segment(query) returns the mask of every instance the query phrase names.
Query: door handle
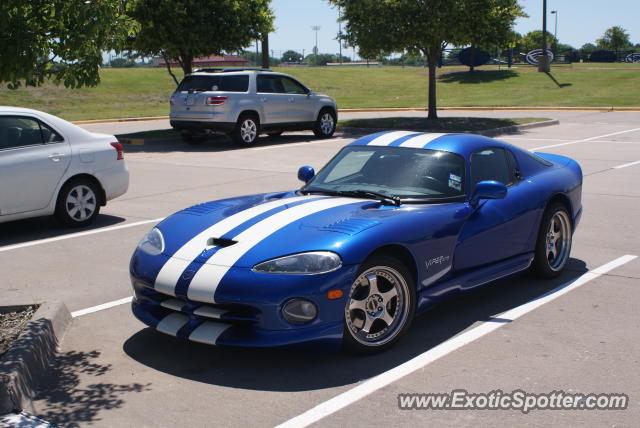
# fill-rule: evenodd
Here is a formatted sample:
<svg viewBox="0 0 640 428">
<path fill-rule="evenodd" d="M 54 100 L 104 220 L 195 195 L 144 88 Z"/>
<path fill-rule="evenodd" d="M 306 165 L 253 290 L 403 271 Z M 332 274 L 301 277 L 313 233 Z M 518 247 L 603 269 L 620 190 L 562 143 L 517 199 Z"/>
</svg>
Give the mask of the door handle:
<svg viewBox="0 0 640 428">
<path fill-rule="evenodd" d="M 261 100 L 262 102 L 266 102 L 268 99 L 266 97 L 262 97 Z"/>
<path fill-rule="evenodd" d="M 295 98 L 294 97 L 290 97 L 288 98 L 289 102 L 294 102 L 295 100 Z"/>
<path fill-rule="evenodd" d="M 60 159 L 66 155 L 59 153 L 54 153 L 49 155 L 48 154 L 48 158 L 52 160 L 54 162 L 58 162 Z"/>
</svg>

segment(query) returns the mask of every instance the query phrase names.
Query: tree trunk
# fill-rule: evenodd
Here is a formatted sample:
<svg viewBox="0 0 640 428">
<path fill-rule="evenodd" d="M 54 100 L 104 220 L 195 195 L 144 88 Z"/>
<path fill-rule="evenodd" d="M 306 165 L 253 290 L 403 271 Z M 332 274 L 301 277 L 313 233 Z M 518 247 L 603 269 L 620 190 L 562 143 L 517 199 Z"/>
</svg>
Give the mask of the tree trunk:
<svg viewBox="0 0 640 428">
<path fill-rule="evenodd" d="M 182 69 L 185 76 L 192 73 L 192 66 L 193 56 L 188 54 L 181 53 L 178 59 L 178 61 L 180 64 Z"/>
<path fill-rule="evenodd" d="M 174 73 L 172 72 L 170 62 L 169 64 L 169 60 L 165 53 L 163 51 L 162 55 L 163 59 L 164 59 L 167 70 L 170 75 L 173 79 L 177 87 L 179 84 L 179 82 Z"/>
<path fill-rule="evenodd" d="M 263 34 L 262 41 L 261 39 L 262 57 L 262 68 L 268 69 L 269 67 L 269 49 L 268 32 L 267 34 Z"/>
<path fill-rule="evenodd" d="M 436 100 L 436 72 L 437 62 L 439 58 L 440 53 L 439 49 L 430 48 L 426 54 L 428 63 L 428 120 L 434 120 L 438 119 L 437 113 Z"/>
</svg>

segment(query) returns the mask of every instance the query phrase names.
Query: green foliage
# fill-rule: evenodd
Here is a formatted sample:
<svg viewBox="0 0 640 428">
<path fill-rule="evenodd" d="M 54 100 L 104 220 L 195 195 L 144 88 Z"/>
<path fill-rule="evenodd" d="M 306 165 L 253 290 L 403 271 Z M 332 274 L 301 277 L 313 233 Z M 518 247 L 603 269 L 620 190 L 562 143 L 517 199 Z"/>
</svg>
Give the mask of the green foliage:
<svg viewBox="0 0 640 428">
<path fill-rule="evenodd" d="M 255 40 L 272 31 L 273 14 L 269 7 L 270 0 L 133 0 L 126 12 L 139 23 L 139 31 L 129 41 L 129 47 L 142 55 L 158 55 L 168 59 L 177 60 L 185 74 L 191 73 L 193 58 L 221 54 L 225 52 L 236 52 L 249 45 Z"/>
<path fill-rule="evenodd" d="M 534 49 L 542 49 L 542 31 L 538 30 L 534 30 L 524 35 L 520 40 L 519 46 L 520 45 L 524 52 L 527 52 Z M 547 45 L 551 47 L 556 46 L 558 42 L 554 35 L 548 32 L 547 31 L 546 39 Z"/>
<path fill-rule="evenodd" d="M 596 43 L 598 48 L 610 50 L 632 50 L 633 46 L 630 41 L 630 37 L 626 30 L 619 26 L 613 26 L 605 31 L 602 38 L 597 40 Z"/>
<path fill-rule="evenodd" d="M 346 62 L 350 62 L 351 60 L 350 58 L 343 56 L 341 58 L 337 55 L 322 53 L 317 55 L 311 54 L 307 55 L 304 60 L 307 64 L 312 66 L 314 65 L 318 65 L 320 66 L 328 64 L 326 63 Z M 342 59 L 342 61 L 339 60 Z"/>
<path fill-rule="evenodd" d="M 283 62 L 292 62 L 294 63 L 301 62 L 303 58 L 303 55 L 297 52 L 292 50 L 287 50 L 289 51 L 284 52 L 281 58 L 282 63 Z"/>
<path fill-rule="evenodd" d="M 131 23 L 123 14 L 125 0 L 94 0 L 85 2 L 74 0 L 1 0 L 0 5 L 0 82 L 8 82 L 8 87 L 17 88 L 23 83 L 29 86 L 41 85 L 45 79 L 52 79 L 57 83 L 62 83 L 67 87 L 96 86 L 100 81 L 99 68 L 102 63 L 102 51 L 114 49 L 118 50 L 131 29 Z"/>
<path fill-rule="evenodd" d="M 131 59 L 127 58 L 113 58 L 109 63 L 110 66 L 116 68 L 124 68 L 135 67 L 136 65 L 135 61 Z"/>
</svg>

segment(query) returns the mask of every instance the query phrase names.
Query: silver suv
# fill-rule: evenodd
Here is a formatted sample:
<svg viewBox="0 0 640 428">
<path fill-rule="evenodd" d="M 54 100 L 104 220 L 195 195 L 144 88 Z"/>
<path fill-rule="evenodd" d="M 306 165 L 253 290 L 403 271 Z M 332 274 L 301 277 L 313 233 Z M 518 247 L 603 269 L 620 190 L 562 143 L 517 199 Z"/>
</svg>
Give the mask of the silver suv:
<svg viewBox="0 0 640 428">
<path fill-rule="evenodd" d="M 229 134 L 236 143 L 245 147 L 253 144 L 262 132 L 275 137 L 284 131 L 295 130 L 313 130 L 316 136 L 326 138 L 333 135 L 337 121 L 337 107 L 334 99 L 326 95 L 317 94 L 289 75 L 278 73 L 263 69 L 224 69 L 212 71 L 196 72 L 186 76 L 179 85 L 170 100 L 170 123 L 173 128 L 180 131 L 184 140 L 189 143 L 196 144 L 203 142 L 209 132 L 221 132 Z"/>
</svg>

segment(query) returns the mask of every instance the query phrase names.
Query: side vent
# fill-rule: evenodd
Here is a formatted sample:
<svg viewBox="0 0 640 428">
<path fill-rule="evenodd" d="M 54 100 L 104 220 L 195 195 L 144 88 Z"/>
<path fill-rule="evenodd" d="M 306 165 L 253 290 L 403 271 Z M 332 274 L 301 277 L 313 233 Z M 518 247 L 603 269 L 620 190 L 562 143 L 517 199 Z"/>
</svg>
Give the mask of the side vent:
<svg viewBox="0 0 640 428">
<path fill-rule="evenodd" d="M 207 240 L 207 246 L 210 247 L 214 246 L 221 247 L 227 247 L 235 244 L 238 242 L 230 239 L 220 238 L 216 238 L 212 237 Z"/>
</svg>

